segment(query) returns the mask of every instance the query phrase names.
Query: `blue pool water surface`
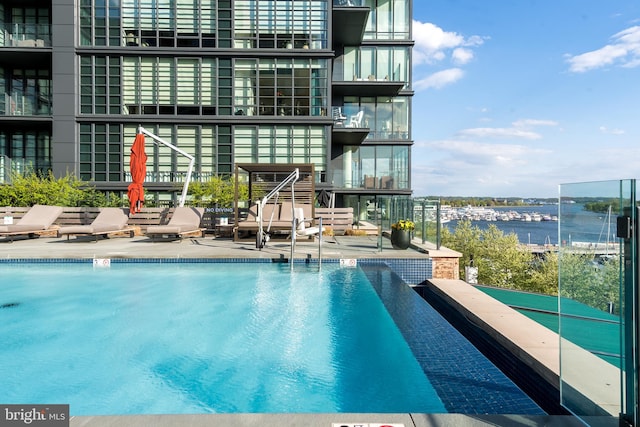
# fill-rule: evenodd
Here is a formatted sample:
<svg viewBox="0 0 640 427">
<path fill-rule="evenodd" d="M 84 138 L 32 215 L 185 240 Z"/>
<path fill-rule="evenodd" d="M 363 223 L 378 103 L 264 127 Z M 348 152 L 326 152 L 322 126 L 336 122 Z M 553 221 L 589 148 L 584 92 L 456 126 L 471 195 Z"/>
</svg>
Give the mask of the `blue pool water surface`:
<svg viewBox="0 0 640 427">
<path fill-rule="evenodd" d="M 316 264 L 296 263 L 293 274 L 287 265 L 245 260 L 161 260 L 131 259 L 113 260 L 111 269 L 93 268 L 90 260 L 45 259 L 41 260 L 0 260 L 3 281 L 0 285 L 0 402 L 14 403 L 37 402 L 70 404 L 71 415 L 242 412 L 404 412 L 545 415 L 544 411 L 512 382 L 395 273 L 396 268 L 406 275 L 405 266 L 391 260 L 359 260 L 359 269 L 340 269 L 336 260 L 324 265 L 320 274 Z"/>
<path fill-rule="evenodd" d="M 0 365 L 0 403 L 68 403 L 72 415 L 188 413 L 295 412 L 448 412 L 363 270 L 340 268 L 335 264 L 323 265 L 322 271 L 301 264 L 291 273 L 287 264 L 169 264 L 115 263 L 109 268 L 95 268 L 90 264 L 55 264 L 3 265 L 0 295 Z"/>
</svg>

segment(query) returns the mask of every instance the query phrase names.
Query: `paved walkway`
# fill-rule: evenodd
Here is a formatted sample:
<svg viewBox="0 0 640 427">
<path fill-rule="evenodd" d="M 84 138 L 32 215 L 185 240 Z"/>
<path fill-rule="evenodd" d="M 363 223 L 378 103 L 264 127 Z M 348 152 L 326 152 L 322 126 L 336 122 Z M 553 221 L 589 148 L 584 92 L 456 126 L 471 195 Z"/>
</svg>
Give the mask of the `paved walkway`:
<svg viewBox="0 0 640 427">
<path fill-rule="evenodd" d="M 210 236 L 177 240 L 156 240 L 143 236 L 102 238 L 96 241 L 89 237 L 82 236 L 76 239 L 42 237 L 33 239 L 19 238 L 12 242 L 0 239 L 0 258 L 267 258 L 291 258 L 291 240 L 283 238 L 274 238 L 261 250 L 257 249 L 253 240 L 234 241 L 228 238 L 215 238 Z M 323 238 L 321 250 L 323 259 L 330 258 L 425 258 L 446 250 L 436 251 L 435 246 L 427 242 L 424 246 L 419 239 L 414 239 L 412 247 L 406 250 L 393 250 L 389 238 L 374 236 L 332 236 Z M 297 239 L 294 257 L 300 259 L 311 257 L 317 260 L 319 249 L 318 239 Z"/>
</svg>

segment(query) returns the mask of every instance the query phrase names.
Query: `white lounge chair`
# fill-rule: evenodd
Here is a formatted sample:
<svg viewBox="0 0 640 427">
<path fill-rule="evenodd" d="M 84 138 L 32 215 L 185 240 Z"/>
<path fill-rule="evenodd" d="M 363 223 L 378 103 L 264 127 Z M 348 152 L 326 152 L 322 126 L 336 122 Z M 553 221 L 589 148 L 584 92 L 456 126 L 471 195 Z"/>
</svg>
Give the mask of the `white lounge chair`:
<svg viewBox="0 0 640 427">
<path fill-rule="evenodd" d="M 71 235 L 85 235 L 94 236 L 97 242 L 99 236 L 109 237 L 110 234 L 121 232 L 128 232 L 130 238 L 134 237 L 134 229 L 128 226 L 127 222 L 129 218 L 127 209 L 106 207 L 108 208 L 102 208 L 100 212 L 92 222 L 91 224 L 85 225 L 69 226 L 63 227 L 58 230 L 58 238 L 65 234 L 68 240 Z"/>
<path fill-rule="evenodd" d="M 15 235 L 28 235 L 29 238 L 33 238 L 37 235 L 48 230 L 53 223 L 63 211 L 62 207 L 58 206 L 39 205 L 35 204 L 15 224 L 10 224 L 0 225 L 0 237 L 6 237 L 12 242 Z"/>
</svg>

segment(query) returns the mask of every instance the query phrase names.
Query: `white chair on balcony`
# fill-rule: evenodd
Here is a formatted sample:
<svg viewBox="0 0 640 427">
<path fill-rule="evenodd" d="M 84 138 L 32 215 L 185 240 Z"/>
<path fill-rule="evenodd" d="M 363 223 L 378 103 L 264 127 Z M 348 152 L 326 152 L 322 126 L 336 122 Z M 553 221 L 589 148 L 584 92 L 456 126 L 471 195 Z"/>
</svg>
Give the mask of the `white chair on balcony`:
<svg viewBox="0 0 640 427">
<path fill-rule="evenodd" d="M 360 111 L 355 115 L 351 116 L 349 123 L 346 127 L 353 128 L 360 128 L 364 113 L 364 111 Z"/>
<path fill-rule="evenodd" d="M 332 111 L 334 124 L 336 126 L 342 127 L 347 119 L 347 117 L 342 114 L 342 110 L 338 107 L 334 107 Z"/>
</svg>

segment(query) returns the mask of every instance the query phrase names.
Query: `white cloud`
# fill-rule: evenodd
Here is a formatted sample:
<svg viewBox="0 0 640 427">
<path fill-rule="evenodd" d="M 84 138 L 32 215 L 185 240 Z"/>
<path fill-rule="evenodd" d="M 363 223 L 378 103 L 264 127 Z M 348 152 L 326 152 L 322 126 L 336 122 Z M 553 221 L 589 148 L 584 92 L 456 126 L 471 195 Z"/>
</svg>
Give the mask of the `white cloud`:
<svg viewBox="0 0 640 427">
<path fill-rule="evenodd" d="M 514 127 L 526 127 L 547 126 L 558 126 L 558 122 L 551 120 L 529 119 L 522 119 L 516 121 L 512 123 Z"/>
<path fill-rule="evenodd" d="M 465 72 L 459 68 L 450 68 L 452 69 L 443 70 L 432 74 L 422 79 L 414 80 L 413 87 L 416 91 L 432 88 L 438 89 L 455 82 L 461 79 Z"/>
<path fill-rule="evenodd" d="M 473 53 L 470 48 L 479 46 L 484 43 L 485 38 L 475 35 L 467 38 L 455 32 L 448 32 L 432 23 L 425 23 L 418 21 L 413 21 L 413 36 L 415 41 L 415 45 L 413 51 L 413 61 L 414 65 L 425 64 L 431 64 L 439 62 L 447 58 L 450 51 L 452 61 L 459 63 L 465 63 L 473 58 Z"/>
<path fill-rule="evenodd" d="M 640 66 L 640 26 L 633 26 L 618 33 L 611 37 L 611 43 L 592 51 L 577 55 L 567 57 L 567 61 L 571 72 L 581 73 L 610 65 L 615 65 L 623 67 L 631 68 Z"/>
<path fill-rule="evenodd" d="M 620 129 L 608 129 L 608 128 L 604 126 L 600 126 L 599 129 L 601 133 L 606 134 L 617 135 L 621 135 L 625 134 L 625 131 Z"/>
<path fill-rule="evenodd" d="M 468 63 L 473 59 L 474 55 L 473 51 L 467 48 L 456 48 L 452 53 L 452 59 L 454 63 L 462 65 Z"/>
<path fill-rule="evenodd" d="M 415 194 L 419 196 L 426 195 L 447 195 L 480 196 L 494 195 L 507 196 L 531 196 L 533 192 L 523 193 L 525 183 L 538 180 L 534 177 L 541 172 L 541 166 L 551 155 L 551 151 L 537 146 L 530 146 L 519 144 L 496 144 L 473 141 L 450 140 L 430 141 L 418 141 L 414 147 L 414 160 L 412 168 L 412 181 Z M 421 151 L 425 153 L 424 157 L 420 156 Z"/>
<path fill-rule="evenodd" d="M 512 127 L 484 127 L 464 129 L 458 132 L 457 135 L 463 137 L 499 138 L 514 138 L 532 140 L 536 140 L 542 138 L 540 134 L 531 130 L 533 128 L 543 126 L 558 126 L 557 122 L 551 120 L 529 119 L 522 119 L 512 123 Z"/>
<path fill-rule="evenodd" d="M 508 138 L 517 138 L 533 140 L 540 139 L 541 135 L 535 132 L 525 130 L 513 127 L 511 128 L 493 128 L 485 127 L 483 128 L 475 128 L 465 129 L 458 132 L 457 135 L 464 137 L 474 137 L 489 138 L 493 137 Z"/>
</svg>

